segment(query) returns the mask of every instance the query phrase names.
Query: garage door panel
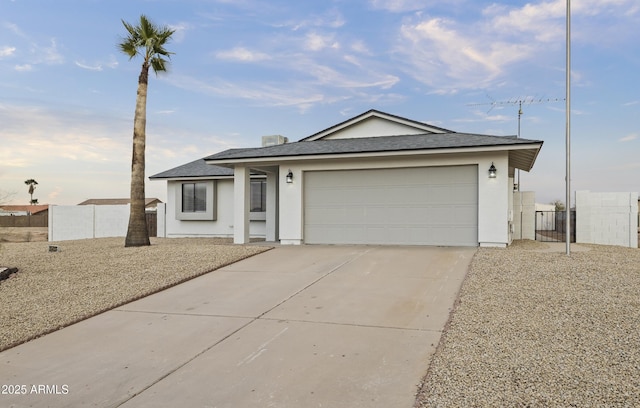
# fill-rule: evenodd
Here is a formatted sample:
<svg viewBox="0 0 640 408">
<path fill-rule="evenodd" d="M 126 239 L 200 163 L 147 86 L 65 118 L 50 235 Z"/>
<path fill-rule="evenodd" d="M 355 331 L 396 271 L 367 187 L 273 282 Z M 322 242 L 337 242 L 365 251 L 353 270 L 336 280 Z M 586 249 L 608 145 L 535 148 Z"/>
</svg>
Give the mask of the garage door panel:
<svg viewBox="0 0 640 408">
<path fill-rule="evenodd" d="M 305 172 L 305 189 L 304 240 L 308 243 L 410 244 L 431 245 L 477 245 L 477 166 L 451 166 L 447 167 Z"/>
</svg>

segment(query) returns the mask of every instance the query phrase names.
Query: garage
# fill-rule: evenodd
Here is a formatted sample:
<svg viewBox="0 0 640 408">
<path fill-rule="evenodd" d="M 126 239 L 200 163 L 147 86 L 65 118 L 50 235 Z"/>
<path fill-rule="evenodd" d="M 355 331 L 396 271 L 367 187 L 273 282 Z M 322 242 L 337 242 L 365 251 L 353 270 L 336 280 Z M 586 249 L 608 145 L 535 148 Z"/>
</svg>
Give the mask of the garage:
<svg viewBox="0 0 640 408">
<path fill-rule="evenodd" d="M 478 169 L 476 165 L 457 166 L 323 171 L 305 171 L 304 176 L 304 242 L 310 244 L 385 244 L 410 245 L 478 246 Z"/>
</svg>

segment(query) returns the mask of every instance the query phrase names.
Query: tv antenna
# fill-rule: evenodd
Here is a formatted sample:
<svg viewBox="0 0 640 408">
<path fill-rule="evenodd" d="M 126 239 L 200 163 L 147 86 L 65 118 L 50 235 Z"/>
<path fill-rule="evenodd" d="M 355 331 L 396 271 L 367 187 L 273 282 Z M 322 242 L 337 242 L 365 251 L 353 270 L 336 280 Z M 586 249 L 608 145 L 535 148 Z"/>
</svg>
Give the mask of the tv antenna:
<svg viewBox="0 0 640 408">
<path fill-rule="evenodd" d="M 523 114 L 522 105 L 528 105 L 555 102 L 565 101 L 565 98 L 542 98 L 534 97 L 514 98 L 501 101 L 497 101 L 487 94 L 486 96 L 492 101 L 490 102 L 469 104 L 466 106 L 490 106 L 490 107 L 486 114 L 490 113 L 496 106 L 518 105 L 518 121 L 517 138 L 521 138 L 521 118 Z M 520 169 L 517 169 L 517 175 L 516 190 L 520 192 Z"/>
</svg>

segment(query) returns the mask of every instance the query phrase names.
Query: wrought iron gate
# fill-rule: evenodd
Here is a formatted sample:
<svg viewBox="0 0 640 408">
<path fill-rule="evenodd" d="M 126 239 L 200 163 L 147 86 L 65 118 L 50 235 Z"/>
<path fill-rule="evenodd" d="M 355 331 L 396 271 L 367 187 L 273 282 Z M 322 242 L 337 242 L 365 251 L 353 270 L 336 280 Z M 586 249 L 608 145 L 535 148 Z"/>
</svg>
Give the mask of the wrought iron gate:
<svg viewBox="0 0 640 408">
<path fill-rule="evenodd" d="M 536 240 L 543 242 L 566 242 L 566 211 L 536 211 Z M 576 210 L 570 210 L 570 242 L 576 242 Z"/>
</svg>

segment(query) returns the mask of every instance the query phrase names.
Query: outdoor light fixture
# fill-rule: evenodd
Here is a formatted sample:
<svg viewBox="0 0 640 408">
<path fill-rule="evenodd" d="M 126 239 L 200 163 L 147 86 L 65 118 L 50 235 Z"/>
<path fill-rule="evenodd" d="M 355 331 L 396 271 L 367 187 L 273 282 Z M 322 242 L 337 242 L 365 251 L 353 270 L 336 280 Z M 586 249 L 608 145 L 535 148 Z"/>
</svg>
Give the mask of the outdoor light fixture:
<svg viewBox="0 0 640 408">
<path fill-rule="evenodd" d="M 497 169 L 496 168 L 494 165 L 493 161 L 488 171 L 489 175 L 489 178 L 496 178 Z"/>
<path fill-rule="evenodd" d="M 293 182 L 293 174 L 291 170 L 289 170 L 287 175 L 286 176 L 286 183 L 290 183 L 289 184 Z"/>
</svg>

